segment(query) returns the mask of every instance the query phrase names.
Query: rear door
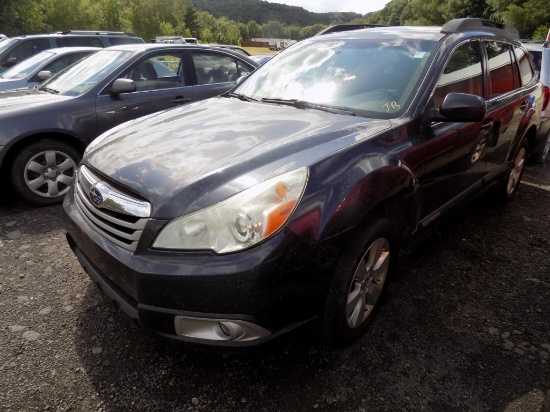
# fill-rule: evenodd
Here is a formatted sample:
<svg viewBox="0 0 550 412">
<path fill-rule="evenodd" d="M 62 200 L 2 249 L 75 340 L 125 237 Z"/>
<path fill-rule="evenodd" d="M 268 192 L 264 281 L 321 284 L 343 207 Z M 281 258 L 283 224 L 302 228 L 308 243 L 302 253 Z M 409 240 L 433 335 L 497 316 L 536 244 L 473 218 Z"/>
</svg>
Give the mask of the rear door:
<svg viewBox="0 0 550 412">
<path fill-rule="evenodd" d="M 489 84 L 487 90 L 487 116 L 493 124 L 492 131 L 487 137 L 481 160 L 487 172 L 498 173 L 506 169 L 505 163 L 514 147 L 525 131 L 525 125 L 534 112 L 534 100 L 522 85 L 527 84 L 533 79 L 534 75 L 526 54 L 522 53 L 517 59 L 512 46 L 504 42 L 494 41 L 484 41 L 487 65 L 489 73 Z"/>
</svg>

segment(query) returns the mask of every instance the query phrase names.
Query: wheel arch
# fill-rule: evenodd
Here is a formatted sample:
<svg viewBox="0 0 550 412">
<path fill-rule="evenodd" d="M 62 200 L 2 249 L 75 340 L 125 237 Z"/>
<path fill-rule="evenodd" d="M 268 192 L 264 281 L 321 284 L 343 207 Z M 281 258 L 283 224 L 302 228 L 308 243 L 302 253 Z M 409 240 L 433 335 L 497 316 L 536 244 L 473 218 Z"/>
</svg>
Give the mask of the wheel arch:
<svg viewBox="0 0 550 412">
<path fill-rule="evenodd" d="M 313 206 L 320 203 L 318 199 L 309 202 L 311 206 L 305 205 L 304 209 L 309 211 L 290 222 L 289 229 L 303 237 L 305 241 L 314 242 L 326 239 L 347 232 L 352 233 L 357 230 L 374 214 L 387 217 L 391 220 L 401 239 L 406 239 L 408 233 L 412 232 L 416 224 L 414 193 L 417 188 L 418 183 L 415 177 L 410 171 L 398 166 L 387 166 L 364 176 L 347 190 L 342 191 L 336 199 L 328 200 L 324 198 L 323 208 L 317 208 Z"/>
<path fill-rule="evenodd" d="M 16 154 L 23 150 L 26 146 L 42 140 L 46 140 L 59 141 L 70 145 L 80 152 L 82 154 L 86 146 L 82 141 L 73 135 L 66 132 L 58 131 L 51 131 L 47 132 L 43 132 L 30 135 L 20 138 L 6 150 L 3 154 L 1 166 L 3 176 L 11 168 Z"/>
</svg>

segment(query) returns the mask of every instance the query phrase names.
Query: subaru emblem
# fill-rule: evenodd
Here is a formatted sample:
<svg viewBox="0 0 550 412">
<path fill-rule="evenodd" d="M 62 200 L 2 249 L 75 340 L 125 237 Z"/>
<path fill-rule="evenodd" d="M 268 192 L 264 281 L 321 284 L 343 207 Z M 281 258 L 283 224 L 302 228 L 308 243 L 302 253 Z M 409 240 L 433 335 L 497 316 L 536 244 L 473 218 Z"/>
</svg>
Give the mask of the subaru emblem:
<svg viewBox="0 0 550 412">
<path fill-rule="evenodd" d="M 94 205 L 99 206 L 103 203 L 104 200 L 101 191 L 96 187 L 92 187 L 89 194 L 90 199 Z"/>
</svg>

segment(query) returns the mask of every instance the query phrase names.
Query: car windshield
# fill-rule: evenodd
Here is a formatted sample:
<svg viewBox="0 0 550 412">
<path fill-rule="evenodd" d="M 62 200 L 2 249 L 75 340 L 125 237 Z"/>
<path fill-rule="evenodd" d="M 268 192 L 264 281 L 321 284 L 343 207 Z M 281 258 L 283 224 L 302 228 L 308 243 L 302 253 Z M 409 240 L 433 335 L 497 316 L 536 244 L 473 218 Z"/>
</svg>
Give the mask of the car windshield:
<svg viewBox="0 0 550 412">
<path fill-rule="evenodd" d="M 7 79 L 19 79 L 24 78 L 28 75 L 33 73 L 37 69 L 44 65 L 48 60 L 48 59 L 55 54 L 49 51 L 48 51 L 44 51 L 25 60 L 3 73 L 2 73 L 1 77 Z"/>
<path fill-rule="evenodd" d="M 233 91 L 238 95 L 270 103 L 288 104 L 294 102 L 297 107 L 332 108 L 345 109 L 351 113 L 365 116 L 386 118 L 395 117 L 402 113 L 412 98 L 421 75 L 427 68 L 439 46 L 439 42 L 415 39 L 395 39 L 386 38 L 312 40 L 298 43 L 281 53 L 259 68 Z M 309 106 L 305 103 L 310 103 L 318 107 Z"/>
<path fill-rule="evenodd" d="M 70 66 L 42 84 L 39 89 L 70 96 L 74 96 L 82 94 L 91 88 L 110 73 L 131 57 L 133 53 L 128 51 L 112 50 L 102 50 L 90 55 L 74 65 Z"/>
</svg>

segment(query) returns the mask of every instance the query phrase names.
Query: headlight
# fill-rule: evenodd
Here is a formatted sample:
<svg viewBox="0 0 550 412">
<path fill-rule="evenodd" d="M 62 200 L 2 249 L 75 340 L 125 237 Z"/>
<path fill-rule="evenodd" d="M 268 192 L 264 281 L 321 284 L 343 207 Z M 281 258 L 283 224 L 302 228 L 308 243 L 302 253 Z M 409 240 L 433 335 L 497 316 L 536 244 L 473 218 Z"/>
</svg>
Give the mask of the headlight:
<svg viewBox="0 0 550 412">
<path fill-rule="evenodd" d="M 207 208 L 173 220 L 166 225 L 153 243 L 154 248 L 168 249 L 189 250 L 209 249 L 221 254 L 233 252 L 248 248 L 270 237 L 282 228 L 294 211 L 303 193 L 308 178 L 308 169 L 303 167 L 257 184 L 219 203 Z"/>
</svg>

